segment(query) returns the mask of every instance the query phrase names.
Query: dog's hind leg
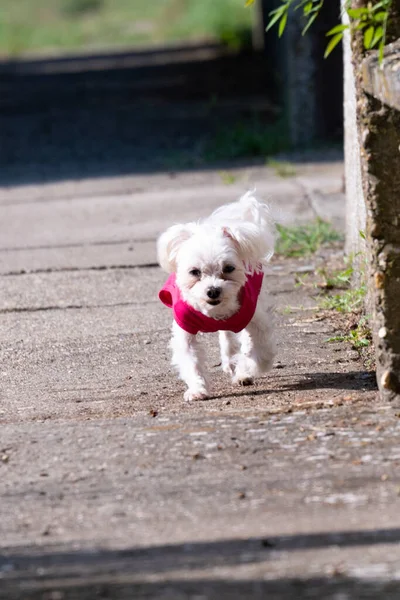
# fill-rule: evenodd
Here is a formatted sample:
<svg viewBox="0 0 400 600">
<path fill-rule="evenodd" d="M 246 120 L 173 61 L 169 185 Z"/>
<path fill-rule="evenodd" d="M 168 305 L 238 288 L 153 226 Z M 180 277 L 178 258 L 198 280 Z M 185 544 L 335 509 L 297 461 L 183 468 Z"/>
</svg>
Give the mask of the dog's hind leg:
<svg viewBox="0 0 400 600">
<path fill-rule="evenodd" d="M 241 345 L 239 354 L 234 357 L 235 367 L 235 371 L 232 381 L 241 385 L 251 385 L 256 377 L 264 374 L 269 371 L 272 367 L 275 354 L 275 346 L 273 338 L 273 317 L 271 311 L 261 306 L 258 307 L 252 320 L 246 328 L 239 334 Z"/>
<path fill-rule="evenodd" d="M 221 355 L 221 362 L 222 370 L 229 375 L 233 376 L 235 368 L 234 356 L 239 352 L 240 344 L 238 338 L 236 334 L 230 331 L 220 331 L 219 334 L 220 349 Z"/>
</svg>

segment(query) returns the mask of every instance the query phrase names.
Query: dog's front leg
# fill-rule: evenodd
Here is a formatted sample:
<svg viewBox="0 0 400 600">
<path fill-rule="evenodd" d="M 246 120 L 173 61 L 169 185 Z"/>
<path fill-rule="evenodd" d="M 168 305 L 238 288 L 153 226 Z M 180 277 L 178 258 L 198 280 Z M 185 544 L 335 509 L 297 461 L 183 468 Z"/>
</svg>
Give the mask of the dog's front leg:
<svg viewBox="0 0 400 600">
<path fill-rule="evenodd" d="M 179 326 L 174 320 L 172 328 L 172 336 L 171 345 L 173 353 L 172 358 L 172 364 L 178 368 L 179 374 L 182 380 L 187 384 L 188 388 L 183 396 L 186 401 L 201 400 L 208 396 L 207 384 L 204 369 L 204 354 L 196 336 L 188 333 L 179 327 Z"/>
</svg>

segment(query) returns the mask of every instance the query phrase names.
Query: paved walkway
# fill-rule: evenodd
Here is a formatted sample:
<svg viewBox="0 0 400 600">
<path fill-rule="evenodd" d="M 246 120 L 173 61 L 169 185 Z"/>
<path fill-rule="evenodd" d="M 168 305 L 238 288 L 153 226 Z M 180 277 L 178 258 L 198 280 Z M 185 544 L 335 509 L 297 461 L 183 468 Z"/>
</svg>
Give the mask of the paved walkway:
<svg viewBox="0 0 400 600">
<path fill-rule="evenodd" d="M 0 191 L 0 357 L 0 495 L 1 515 L 0 598 L 48 599 L 216 598 L 398 598 L 400 523 L 398 417 L 395 409 L 378 403 L 373 377 L 364 369 L 355 352 L 345 345 L 325 343 L 333 331 L 329 320 L 318 318 L 310 289 L 294 287 L 296 273 L 313 272 L 323 256 L 302 261 L 274 260 L 268 278 L 279 316 L 278 337 L 279 354 L 273 372 L 250 389 L 234 389 L 220 371 L 215 338 L 206 337 L 214 385 L 213 399 L 188 405 L 182 401 L 183 385 L 170 369 L 168 348 L 170 316 L 155 296 L 164 276 L 156 264 L 154 240 L 160 231 L 173 222 L 201 216 L 256 184 L 261 198 L 270 198 L 286 222 L 307 221 L 320 214 L 343 228 L 342 164 L 338 163 L 299 166 L 296 178 L 282 179 L 268 169 L 252 168 L 237 170 L 235 184 L 226 186 L 218 172 L 130 177 L 5 189 Z"/>
</svg>

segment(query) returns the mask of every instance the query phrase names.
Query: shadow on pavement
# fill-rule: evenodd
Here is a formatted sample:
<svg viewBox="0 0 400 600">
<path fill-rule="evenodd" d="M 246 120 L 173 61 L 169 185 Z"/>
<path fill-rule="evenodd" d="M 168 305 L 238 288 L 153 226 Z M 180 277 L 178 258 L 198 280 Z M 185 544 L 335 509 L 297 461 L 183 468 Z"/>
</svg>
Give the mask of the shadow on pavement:
<svg viewBox="0 0 400 600">
<path fill-rule="evenodd" d="M 370 371 L 356 371 L 352 372 L 344 372 L 330 373 L 332 372 L 311 373 L 307 374 L 307 378 L 292 384 L 285 384 L 282 389 L 287 390 L 296 390 L 329 389 L 342 389 L 349 390 L 372 389 L 377 389 L 376 376 L 374 372 Z"/>
<path fill-rule="evenodd" d="M 97 600 L 122 600 L 145 599 L 180 600 L 224 600 L 229 599 L 276 600 L 280 599 L 287 600 L 335 600 L 348 599 L 357 600 L 372 599 L 398 600 L 400 585 L 397 581 L 365 580 L 343 576 L 334 576 L 305 579 L 295 578 L 266 580 L 260 579 L 247 581 L 232 579 L 170 579 L 159 582 L 137 582 L 133 583 L 113 581 L 101 582 L 57 582 L 38 589 L 21 588 L 21 592 L 14 594 L 12 590 L 0 592 L 0 598 L 6 600 Z M 118 574 L 109 578 L 118 580 Z"/>
<path fill-rule="evenodd" d="M 154 598 L 265 598 L 272 594 L 274 598 L 339 598 L 338 593 L 346 593 L 346 598 L 375 598 L 379 597 L 392 598 L 398 597 L 400 583 L 387 581 L 364 581 L 338 573 L 329 577 L 257 580 L 210 579 L 208 572 L 199 577 L 194 571 L 261 563 L 269 559 L 279 560 L 279 553 L 334 547 L 338 548 L 365 547 L 381 544 L 397 544 L 400 540 L 400 528 L 365 531 L 345 531 L 242 540 L 238 539 L 111 551 L 111 550 L 64 552 L 57 549 L 28 548 L 19 553 L 14 550 L 4 551 L 0 559 L 0 572 L 2 576 L 0 598 L 12 598 L 59 600 L 74 598 L 84 599 L 107 598 L 123 599 L 143 597 Z M 272 575 L 270 567 L 265 576 Z"/>
<path fill-rule="evenodd" d="M 243 142 L 234 139 L 247 131 L 247 137 L 244 141 L 250 154 L 256 150 L 261 130 L 279 117 L 280 109 L 276 103 L 271 67 L 262 53 L 233 51 L 216 44 L 191 45 L 145 51 L 102 54 L 51 59 L 0 62 L 0 185 L 15 185 L 80 178 L 114 176 L 174 169 L 195 168 L 217 160 L 230 159 L 244 149 L 232 147 Z"/>
<path fill-rule="evenodd" d="M 376 376 L 374 372 L 366 371 L 355 371 L 353 372 L 339 372 L 335 373 L 327 372 L 302 374 L 300 380 L 295 376 L 297 380 L 292 383 L 285 382 L 279 385 L 279 380 L 275 372 L 275 378 L 277 378 L 277 385 L 273 389 L 258 389 L 250 386 L 246 387 L 244 391 L 239 391 L 232 393 L 224 393 L 223 398 L 246 396 L 264 396 L 269 393 L 283 391 L 302 391 L 322 389 L 345 390 L 352 390 L 356 391 L 365 390 L 377 390 Z M 265 381 L 268 387 L 270 379 L 266 376 Z M 281 378 L 288 378 L 285 374 Z M 260 379 L 260 385 L 262 385 L 262 379 Z"/>
</svg>

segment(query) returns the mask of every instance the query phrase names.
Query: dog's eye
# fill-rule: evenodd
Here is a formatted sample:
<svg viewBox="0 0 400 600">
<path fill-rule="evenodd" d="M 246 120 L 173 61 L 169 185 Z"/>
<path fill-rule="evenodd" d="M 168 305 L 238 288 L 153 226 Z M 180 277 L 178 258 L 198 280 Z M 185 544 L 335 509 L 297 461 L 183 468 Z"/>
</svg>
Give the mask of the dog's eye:
<svg viewBox="0 0 400 600">
<path fill-rule="evenodd" d="M 236 268 L 232 265 L 226 265 L 223 269 L 223 273 L 226 274 L 232 273 L 235 269 Z"/>
<path fill-rule="evenodd" d="M 190 270 L 189 273 L 191 275 L 195 277 L 199 277 L 201 276 L 201 272 L 200 270 L 195 268 L 195 269 Z"/>
</svg>

